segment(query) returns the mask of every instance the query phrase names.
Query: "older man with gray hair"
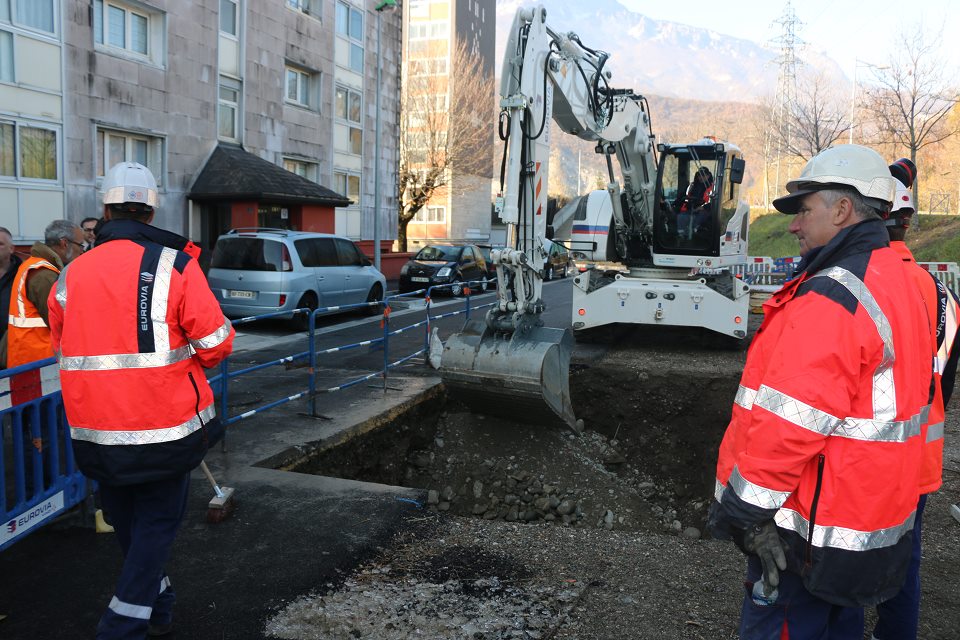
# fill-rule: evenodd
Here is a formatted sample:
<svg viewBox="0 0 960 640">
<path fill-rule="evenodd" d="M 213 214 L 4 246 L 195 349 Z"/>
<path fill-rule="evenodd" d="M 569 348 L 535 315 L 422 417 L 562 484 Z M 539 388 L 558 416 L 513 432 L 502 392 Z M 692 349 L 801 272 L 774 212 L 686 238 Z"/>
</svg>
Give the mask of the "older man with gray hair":
<svg viewBox="0 0 960 640">
<path fill-rule="evenodd" d="M 0 346 L 0 354 L 9 369 L 10 368 L 53 356 L 48 325 L 48 297 L 62 269 L 83 252 L 83 231 L 76 223 L 66 220 L 54 220 L 45 229 L 43 242 L 35 242 L 31 249 L 30 257 L 21 264 L 14 279 L 10 295 L 8 327 L 4 342 Z"/>
</svg>

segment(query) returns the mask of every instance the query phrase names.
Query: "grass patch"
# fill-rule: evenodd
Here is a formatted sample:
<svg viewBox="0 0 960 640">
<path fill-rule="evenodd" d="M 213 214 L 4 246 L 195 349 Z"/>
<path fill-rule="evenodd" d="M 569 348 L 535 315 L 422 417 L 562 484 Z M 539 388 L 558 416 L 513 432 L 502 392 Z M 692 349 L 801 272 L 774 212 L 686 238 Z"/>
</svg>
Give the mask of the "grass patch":
<svg viewBox="0 0 960 640">
<path fill-rule="evenodd" d="M 943 215 L 921 215 L 914 217 L 914 224 L 906 234 L 906 243 L 919 262 L 960 262 L 960 217 Z M 757 218 L 750 224 L 749 249 L 750 255 L 759 256 L 781 257 L 798 255 L 798 241 L 787 230 L 791 217 L 783 214 L 767 214 Z"/>
</svg>

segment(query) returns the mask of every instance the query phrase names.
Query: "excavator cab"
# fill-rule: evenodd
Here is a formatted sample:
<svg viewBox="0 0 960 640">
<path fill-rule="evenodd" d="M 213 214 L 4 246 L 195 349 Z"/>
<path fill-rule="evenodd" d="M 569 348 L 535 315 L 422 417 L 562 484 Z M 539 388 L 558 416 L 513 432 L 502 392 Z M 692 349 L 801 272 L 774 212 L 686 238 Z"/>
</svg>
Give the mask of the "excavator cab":
<svg viewBox="0 0 960 640">
<path fill-rule="evenodd" d="M 727 243 L 739 234 L 739 228 L 731 230 L 730 224 L 737 213 L 739 201 L 739 186 L 743 179 L 744 163 L 736 146 L 706 138 L 696 143 L 685 145 L 659 145 L 658 149 L 660 153 L 653 220 L 654 228 L 652 248 L 656 265 L 658 256 L 671 256 L 667 264 L 675 264 L 673 256 L 718 257 L 727 253 Z"/>
</svg>

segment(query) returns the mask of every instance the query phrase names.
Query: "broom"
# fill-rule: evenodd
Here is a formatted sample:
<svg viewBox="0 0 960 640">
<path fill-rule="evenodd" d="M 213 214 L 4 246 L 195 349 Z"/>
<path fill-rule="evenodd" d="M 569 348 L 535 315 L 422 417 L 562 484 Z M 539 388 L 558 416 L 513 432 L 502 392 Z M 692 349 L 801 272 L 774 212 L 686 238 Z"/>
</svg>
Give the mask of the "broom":
<svg viewBox="0 0 960 640">
<path fill-rule="evenodd" d="M 235 505 L 233 488 L 219 486 L 214 478 L 205 461 L 201 461 L 200 465 L 203 472 L 209 481 L 214 491 L 215 495 L 210 501 L 208 505 L 207 518 L 208 523 L 217 523 L 221 522 L 229 517 L 233 510 Z"/>
</svg>

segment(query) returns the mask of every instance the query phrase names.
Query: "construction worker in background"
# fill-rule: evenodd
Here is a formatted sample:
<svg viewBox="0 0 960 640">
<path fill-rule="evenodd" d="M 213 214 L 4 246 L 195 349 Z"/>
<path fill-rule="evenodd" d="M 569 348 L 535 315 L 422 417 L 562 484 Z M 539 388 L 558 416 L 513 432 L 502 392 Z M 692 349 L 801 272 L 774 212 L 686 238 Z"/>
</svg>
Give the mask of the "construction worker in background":
<svg viewBox="0 0 960 640">
<path fill-rule="evenodd" d="M 927 413 L 931 381 L 929 328 L 923 303 L 899 254 L 888 247 L 889 240 L 879 214 L 889 211 L 896 188 L 885 161 L 874 151 L 858 145 L 840 145 L 814 156 L 773 206 L 794 217 L 788 229 L 798 237 L 802 259 L 797 276 L 764 303 L 765 318 L 752 343 L 718 458 L 716 500 L 711 506 L 708 524 L 715 537 L 734 540 L 748 556 L 746 590 L 739 637 L 745 640 L 780 638 L 862 639 L 864 624 L 863 609 L 893 597 L 902 587 L 910 559 L 922 451 L 921 422 Z"/>
<path fill-rule="evenodd" d="M 19 266 L 11 288 L 9 303 L 9 317 L 5 343 L 0 347 L 7 369 L 53 356 L 50 341 L 47 300 L 61 270 L 82 252 L 83 231 L 74 223 L 67 220 L 54 220 L 45 229 L 43 242 L 35 242 L 31 248 L 30 257 Z M 31 398 L 40 396 L 39 387 Z M 39 386 L 39 376 L 35 377 Z"/>
<path fill-rule="evenodd" d="M 911 160 L 903 158 L 890 165 L 890 173 L 897 181 L 893 207 L 884 221 L 890 238 L 890 245 L 906 265 L 915 289 L 919 291 L 926 306 L 933 352 L 933 395 L 928 419 L 922 426 L 921 438 L 924 443 L 924 453 L 920 474 L 919 497 L 914 524 L 912 553 L 905 583 L 897 595 L 877 606 L 878 620 L 873 632 L 873 640 L 916 640 L 918 633 L 920 598 L 921 524 L 927 495 L 939 489 L 942 484 L 942 467 L 945 407 L 952 394 L 960 349 L 954 349 L 960 311 L 956 295 L 927 271 L 918 265 L 903 240 L 915 211 L 911 191 L 918 170 Z"/>
<path fill-rule="evenodd" d="M 10 295 L 15 278 L 23 259 L 15 253 L 15 248 L 10 231 L 4 227 L 0 227 L 0 310 L 9 310 Z M 0 337 L 6 334 L 7 322 L 0 322 Z"/>
<path fill-rule="evenodd" d="M 103 180 L 104 218 L 108 218 L 93 247 L 62 272 L 49 299 L 52 344 L 60 362 L 63 402 L 70 427 L 75 459 L 83 474 L 99 482 L 102 503 L 112 522 L 125 559 L 114 596 L 98 624 L 96 637 L 101 640 L 153 637 L 171 634 L 174 591 L 163 569 L 186 507 L 190 472 L 201 462 L 209 447 L 222 435 L 222 426 L 215 416 L 213 396 L 202 369 L 216 365 L 231 352 L 235 332 L 222 313 L 196 260 L 199 250 L 186 239 L 150 225 L 158 202 L 157 183 L 148 168 L 130 161 L 113 166 Z"/>
</svg>

